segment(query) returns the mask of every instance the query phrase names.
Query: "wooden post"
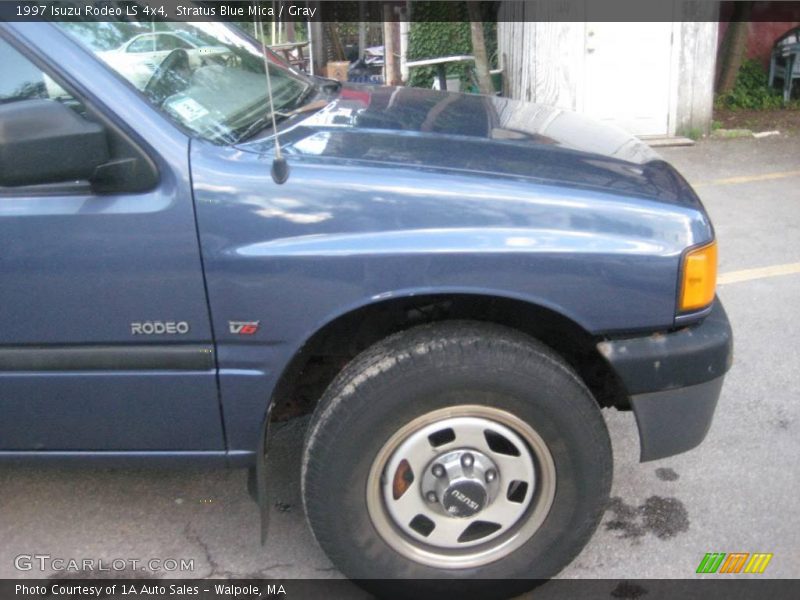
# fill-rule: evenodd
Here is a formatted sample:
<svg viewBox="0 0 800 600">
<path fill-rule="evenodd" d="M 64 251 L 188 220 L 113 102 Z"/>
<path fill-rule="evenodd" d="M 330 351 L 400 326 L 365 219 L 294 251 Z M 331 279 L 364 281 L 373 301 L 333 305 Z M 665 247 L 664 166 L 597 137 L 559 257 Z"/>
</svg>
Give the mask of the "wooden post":
<svg viewBox="0 0 800 600">
<path fill-rule="evenodd" d="M 482 94 L 491 95 L 495 94 L 489 70 L 489 66 L 484 37 L 482 17 L 480 11 L 480 2 L 470 1 L 466 3 L 470 20 L 473 53 L 479 89 Z"/>
<path fill-rule="evenodd" d="M 534 99 L 531 95 L 532 80 L 535 70 L 535 24 L 527 23 L 526 19 L 534 21 L 536 16 L 529 3 L 504 1 L 501 4 L 497 27 L 498 51 L 503 70 L 503 94 L 510 98 L 529 101 Z"/>
<path fill-rule="evenodd" d="M 327 62 L 327 58 L 324 43 L 324 38 L 322 22 L 313 20 L 308 21 L 310 63 L 311 67 L 311 74 L 322 74 Z"/>
<path fill-rule="evenodd" d="M 388 3 L 384 5 L 384 50 L 385 72 L 385 81 L 386 85 L 395 86 L 401 83 L 399 70 L 398 66 L 396 44 L 395 45 L 396 30 L 398 24 L 392 13 L 393 9 L 392 5 Z"/>
<path fill-rule="evenodd" d="M 359 13 L 358 36 L 358 53 L 359 59 L 363 59 L 365 55 L 365 51 L 367 42 L 366 4 L 362 0 L 359 4 Z"/>
<path fill-rule="evenodd" d="M 746 52 L 747 41 L 749 26 L 749 18 L 753 3 L 748 1 L 734 3 L 734 20 L 729 23 L 721 45 L 719 70 L 716 88 L 718 92 L 724 93 L 733 89 Z"/>
<path fill-rule="evenodd" d="M 407 83 L 409 79 L 409 69 L 407 65 L 408 59 L 408 41 L 410 29 L 410 24 L 407 18 L 408 12 L 403 12 L 402 19 L 399 24 L 400 42 L 399 64 L 400 76 L 403 84 Z M 407 9 L 402 10 L 407 11 Z"/>
</svg>

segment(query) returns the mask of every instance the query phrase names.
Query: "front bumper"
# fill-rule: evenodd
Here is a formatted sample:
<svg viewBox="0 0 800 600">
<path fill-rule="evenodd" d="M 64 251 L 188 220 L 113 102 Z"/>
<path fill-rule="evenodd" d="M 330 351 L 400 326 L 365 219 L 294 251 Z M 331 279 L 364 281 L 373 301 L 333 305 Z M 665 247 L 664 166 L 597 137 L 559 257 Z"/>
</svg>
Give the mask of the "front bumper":
<svg viewBox="0 0 800 600">
<path fill-rule="evenodd" d="M 695 447 L 703 440 L 710 426 L 725 374 L 731 365 L 733 353 L 733 336 L 727 316 L 720 300 L 716 299 L 708 316 L 700 323 L 671 332 L 639 337 L 603 341 L 598 344 L 598 350 L 604 355 L 627 389 L 639 429 L 642 461 L 654 460 L 680 453 Z"/>
</svg>

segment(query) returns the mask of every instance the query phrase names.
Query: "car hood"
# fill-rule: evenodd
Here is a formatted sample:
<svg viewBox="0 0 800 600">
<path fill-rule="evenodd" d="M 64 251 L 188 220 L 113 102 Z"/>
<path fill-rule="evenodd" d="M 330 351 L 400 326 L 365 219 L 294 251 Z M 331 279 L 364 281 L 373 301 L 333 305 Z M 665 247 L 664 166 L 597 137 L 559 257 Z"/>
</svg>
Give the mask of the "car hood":
<svg viewBox="0 0 800 600">
<path fill-rule="evenodd" d="M 296 118 L 281 131 L 281 143 L 286 154 L 349 162 L 361 161 L 419 168 L 445 169 L 518 178 L 531 178 L 540 182 L 590 188 L 684 204 L 698 205 L 696 197 L 681 176 L 648 146 L 619 128 L 601 123 L 573 112 L 537 104 L 479 95 L 451 93 L 424 89 L 345 85 L 335 99 L 322 109 L 305 118 Z M 274 143 L 271 138 L 243 144 L 242 149 L 263 152 Z"/>
</svg>

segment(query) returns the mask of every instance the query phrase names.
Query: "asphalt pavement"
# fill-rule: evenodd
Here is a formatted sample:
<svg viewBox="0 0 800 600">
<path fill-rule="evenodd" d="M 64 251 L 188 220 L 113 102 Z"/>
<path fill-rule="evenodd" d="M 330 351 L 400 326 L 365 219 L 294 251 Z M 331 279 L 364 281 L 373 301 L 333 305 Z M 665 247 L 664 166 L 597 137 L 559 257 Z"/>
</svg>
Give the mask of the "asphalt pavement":
<svg viewBox="0 0 800 600">
<path fill-rule="evenodd" d="M 800 479 L 797 466 L 800 455 L 800 403 L 798 399 L 800 275 L 800 138 L 794 137 L 703 141 L 692 147 L 659 149 L 696 187 L 715 224 L 719 241 L 722 282 L 718 290 L 729 314 L 735 334 L 735 365 L 728 375 L 710 433 L 701 447 L 676 457 L 643 464 L 638 462 L 639 444 L 633 414 L 605 411 L 614 449 L 615 470 L 612 499 L 602 523 L 583 553 L 560 574 L 565 578 L 691 578 L 706 552 L 766 552 L 774 555 L 762 577 L 791 578 L 800 577 Z M 270 537 L 265 548 L 259 544 L 257 508 L 247 493 L 245 471 L 65 469 L 0 465 L 0 578 L 63 576 L 51 568 L 40 571 L 35 559 L 30 570 L 18 570 L 19 555 L 48 555 L 52 558 L 124 559 L 142 561 L 117 575 L 136 574 L 151 559 L 193 560 L 193 570 L 159 571 L 163 577 L 342 577 L 317 546 L 304 520 L 299 488 L 299 462 L 305 418 L 279 425 L 273 455 L 275 494 Z M 763 268 L 789 264 L 781 270 Z"/>
</svg>

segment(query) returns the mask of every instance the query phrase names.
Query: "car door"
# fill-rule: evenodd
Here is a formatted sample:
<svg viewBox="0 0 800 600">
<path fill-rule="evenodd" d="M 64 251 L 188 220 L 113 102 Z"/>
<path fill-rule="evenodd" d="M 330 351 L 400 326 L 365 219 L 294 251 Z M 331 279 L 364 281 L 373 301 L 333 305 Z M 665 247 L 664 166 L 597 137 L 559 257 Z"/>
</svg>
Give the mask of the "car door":
<svg viewBox="0 0 800 600">
<path fill-rule="evenodd" d="M 101 125 L 109 146 L 108 184 L 99 186 L 82 181 L 30 181 L 23 185 L 0 187 L 0 452 L 53 451 L 224 451 L 213 345 L 188 174 L 188 139 L 177 130 L 154 126 L 136 103 L 134 91 L 107 72 L 100 62 L 83 59 L 80 49 L 42 24 L 0 25 L 0 109 L 29 100 L 65 103 L 82 118 Z M 114 93 L 138 128 L 123 120 L 112 110 Z M 0 151 L 0 175 L 12 159 Z M 50 63 L 50 56 L 63 56 L 61 64 Z M 74 159 L 65 153 L 51 161 Z M 0 130 L 0 145 L 9 134 Z M 41 135 L 51 135 L 43 124 Z M 99 97 L 91 91 L 96 83 Z"/>
</svg>

